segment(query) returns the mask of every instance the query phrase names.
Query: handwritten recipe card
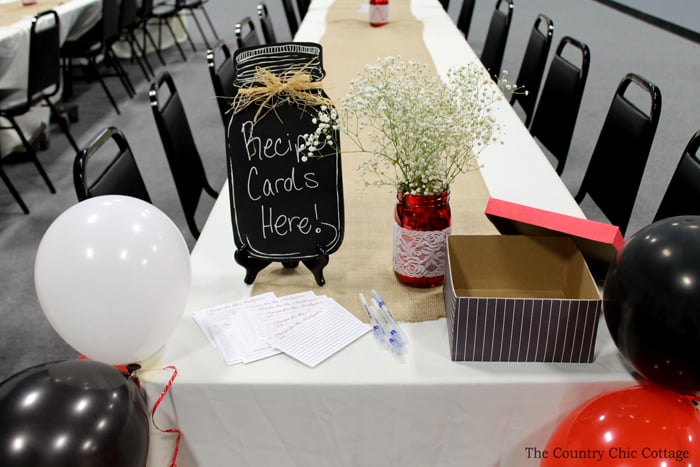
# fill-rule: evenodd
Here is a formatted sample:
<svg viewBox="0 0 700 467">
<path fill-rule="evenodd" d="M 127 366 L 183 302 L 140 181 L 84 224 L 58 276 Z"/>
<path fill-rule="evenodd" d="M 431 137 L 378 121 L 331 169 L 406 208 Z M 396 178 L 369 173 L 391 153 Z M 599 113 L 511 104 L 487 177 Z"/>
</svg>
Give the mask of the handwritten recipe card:
<svg viewBox="0 0 700 467">
<path fill-rule="evenodd" d="M 370 327 L 331 298 L 308 291 L 278 298 L 271 292 L 201 310 L 194 314 L 195 321 L 227 365 L 251 362 L 281 353 L 285 353 L 310 367 L 314 367 L 369 331 Z"/>
</svg>

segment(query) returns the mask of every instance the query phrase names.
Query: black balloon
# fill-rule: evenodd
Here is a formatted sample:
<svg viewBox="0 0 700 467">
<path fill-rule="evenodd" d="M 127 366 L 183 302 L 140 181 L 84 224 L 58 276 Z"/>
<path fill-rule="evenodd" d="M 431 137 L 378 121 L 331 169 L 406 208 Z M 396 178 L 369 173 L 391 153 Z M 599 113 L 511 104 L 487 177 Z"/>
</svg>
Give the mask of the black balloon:
<svg viewBox="0 0 700 467">
<path fill-rule="evenodd" d="M 146 465 L 149 441 L 148 412 L 144 395 L 134 380 L 110 365 L 90 360 L 70 360 L 43 364 L 18 372 L 0 384 L 0 465 L 18 467 L 68 466 L 93 467 L 118 466 L 129 467 Z"/>
<path fill-rule="evenodd" d="M 613 339 L 624 358 L 646 379 L 660 386 L 684 394 L 693 394 L 700 391 L 700 216 L 681 216 L 662 220 L 649 225 L 639 231 L 628 240 L 611 265 L 604 284 L 603 309 L 606 322 Z"/>
</svg>

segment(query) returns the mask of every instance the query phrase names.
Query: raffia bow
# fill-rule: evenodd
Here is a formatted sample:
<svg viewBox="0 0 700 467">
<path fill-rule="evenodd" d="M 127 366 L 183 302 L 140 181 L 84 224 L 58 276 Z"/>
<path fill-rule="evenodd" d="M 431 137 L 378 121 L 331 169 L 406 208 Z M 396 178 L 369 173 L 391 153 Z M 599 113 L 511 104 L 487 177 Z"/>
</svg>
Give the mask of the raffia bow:
<svg viewBox="0 0 700 467">
<path fill-rule="evenodd" d="M 232 103 L 233 114 L 239 112 L 253 104 L 258 104 L 258 109 L 252 122 L 257 122 L 259 118 L 275 108 L 283 104 L 297 105 L 301 107 L 326 105 L 330 107 L 334 105 L 331 100 L 317 92 L 308 92 L 322 90 L 322 83 L 313 81 L 311 75 L 304 72 L 304 68 L 298 70 L 293 73 L 289 72 L 283 77 L 279 77 L 265 68 L 257 67 L 253 80 L 254 84 L 248 87 L 239 89 Z"/>
</svg>

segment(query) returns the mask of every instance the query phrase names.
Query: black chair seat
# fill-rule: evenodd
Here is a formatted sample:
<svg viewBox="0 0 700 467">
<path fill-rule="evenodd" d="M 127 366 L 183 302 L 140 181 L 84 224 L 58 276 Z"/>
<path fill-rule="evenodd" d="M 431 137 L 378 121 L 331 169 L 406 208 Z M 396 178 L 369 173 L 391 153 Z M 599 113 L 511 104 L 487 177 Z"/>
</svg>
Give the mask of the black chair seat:
<svg viewBox="0 0 700 467">
<path fill-rule="evenodd" d="M 150 15 L 154 18 L 163 19 L 169 18 L 177 13 L 177 9 L 173 5 L 167 4 L 163 4 L 154 6 L 153 10 Z"/>
<path fill-rule="evenodd" d="M 27 100 L 26 90 L 22 89 L 7 89 L 2 91 L 2 95 L 0 95 L 0 112 L 16 116 L 24 114 L 31 108 L 30 104 Z"/>
<path fill-rule="evenodd" d="M 66 41 L 62 47 L 61 53 L 64 58 L 95 58 L 103 52 L 102 44 L 93 42 L 75 40 L 77 41 Z"/>
</svg>

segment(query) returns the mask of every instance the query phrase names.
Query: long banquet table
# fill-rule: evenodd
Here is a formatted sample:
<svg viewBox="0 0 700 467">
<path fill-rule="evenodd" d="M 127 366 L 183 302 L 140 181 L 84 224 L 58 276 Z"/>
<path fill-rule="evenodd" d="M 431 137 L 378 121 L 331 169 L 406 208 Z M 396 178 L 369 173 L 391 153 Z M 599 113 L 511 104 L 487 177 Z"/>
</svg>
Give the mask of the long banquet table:
<svg viewBox="0 0 700 467">
<path fill-rule="evenodd" d="M 225 366 L 192 318 L 195 311 L 248 296 L 255 290 L 243 283 L 244 270 L 233 261 L 234 250 L 227 189 L 222 191 L 191 254 L 192 288 L 184 316 L 153 367 L 175 366 L 179 374 L 154 418 L 159 427 L 174 427 L 184 432 L 177 465 L 221 466 L 225 465 L 274 466 L 497 466 L 537 466 L 539 461 L 528 457 L 526 447 L 543 448 L 556 423 L 577 405 L 603 391 L 634 385 L 601 319 L 594 362 L 590 364 L 454 362 L 450 359 L 445 318 L 401 324 L 410 342 L 406 362 L 399 363 L 367 334 L 313 369 L 282 354 L 246 365 Z M 505 129 L 503 144 L 490 146 L 482 153 L 480 174 L 490 196 L 580 217 L 582 212 L 506 100 L 494 111 Z M 410 0 L 410 12 L 419 22 L 415 34 L 420 34 L 438 72 L 443 76 L 450 67 L 479 60 L 436 0 Z M 323 43 L 325 30 L 368 20 L 359 0 L 314 0 L 294 40 Z M 166 466 L 174 451 L 175 436 L 153 430 L 149 466 Z M 159 397 L 171 372 L 145 378 L 144 385 L 152 401 Z M 352 158 L 344 158 L 344 172 L 353 171 Z M 374 61 L 376 51 L 366 49 L 366 63 Z M 327 22 L 329 8 L 335 8 L 335 21 Z M 334 74 L 332 60 L 327 61 L 328 79 Z M 366 33 L 370 38 L 375 31 L 367 26 Z M 350 187 L 345 197 L 357 195 Z"/>
</svg>

